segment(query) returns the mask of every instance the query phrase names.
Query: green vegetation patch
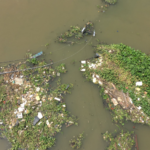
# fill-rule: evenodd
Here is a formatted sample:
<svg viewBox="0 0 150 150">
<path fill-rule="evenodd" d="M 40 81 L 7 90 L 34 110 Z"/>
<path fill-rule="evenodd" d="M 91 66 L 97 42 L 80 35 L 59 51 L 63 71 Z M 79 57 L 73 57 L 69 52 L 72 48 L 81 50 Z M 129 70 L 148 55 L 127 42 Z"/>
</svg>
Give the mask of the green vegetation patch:
<svg viewBox="0 0 150 150">
<path fill-rule="evenodd" d="M 117 2 L 117 0 L 105 0 L 106 3 L 111 4 L 116 4 Z"/>
<path fill-rule="evenodd" d="M 132 48 L 123 44 L 114 44 L 110 45 L 96 45 L 96 52 L 99 57 L 92 59 L 94 60 L 89 60 L 85 63 L 81 65 L 81 70 L 85 70 L 84 74 L 86 78 L 96 84 L 100 85 L 104 94 L 103 96 L 106 100 L 110 109 L 113 113 L 114 117 L 113 120 L 120 120 L 120 123 L 123 124 L 123 120 L 130 120 L 136 123 L 150 124 L 150 96 L 149 89 L 150 91 L 150 86 L 148 78 L 150 73 L 149 69 L 150 63 L 150 56 L 147 55 L 138 50 L 135 50 Z M 142 81 L 142 85 L 138 87 L 136 83 Z"/>
<path fill-rule="evenodd" d="M 76 43 L 76 40 L 74 39 L 78 39 L 78 40 L 84 37 L 84 36 L 93 34 L 94 30 L 94 26 L 93 23 L 89 21 L 90 22 L 87 22 L 83 28 L 81 28 L 78 26 L 71 26 L 71 29 L 67 31 L 63 34 L 57 38 L 57 41 L 61 43 L 67 43 L 72 44 Z"/>
<path fill-rule="evenodd" d="M 109 146 L 106 148 L 109 150 L 124 150 L 126 149 L 131 150 L 135 144 L 134 137 L 134 132 L 125 132 L 122 130 L 119 134 L 115 135 L 115 136 L 107 131 L 105 131 L 107 132 L 103 134 L 103 139 L 108 142 L 109 142 Z"/>
<path fill-rule="evenodd" d="M 72 139 L 69 141 L 70 145 L 73 149 L 79 149 L 81 147 L 83 139 L 84 137 L 82 132 L 81 134 L 79 134 L 76 138 L 74 135 L 73 139 Z"/>
<path fill-rule="evenodd" d="M 0 91 L 0 128 L 2 132 L 3 137 L 5 137 L 11 142 L 12 146 L 11 150 L 17 150 L 20 148 L 25 148 L 31 150 L 35 149 L 44 150 L 51 147 L 55 145 L 56 140 L 55 137 L 56 133 L 61 132 L 62 125 L 65 123 L 66 127 L 75 124 L 77 125 L 75 117 L 70 115 L 66 108 L 66 104 L 63 98 L 65 94 L 70 93 L 70 89 L 74 86 L 71 84 L 61 84 L 60 79 L 57 82 L 57 86 L 52 86 L 52 81 L 58 76 L 62 73 L 66 73 L 65 63 L 54 68 L 50 65 L 48 66 L 45 61 L 40 61 L 33 59 L 28 61 L 20 63 L 8 67 L 4 67 L 0 70 L 4 72 L 9 71 L 13 71 L 17 69 L 27 69 L 33 65 L 37 68 L 24 71 L 20 72 L 14 72 L 7 74 L 1 75 L 0 82 L 1 86 Z M 45 67 L 39 67 L 43 65 Z"/>
</svg>

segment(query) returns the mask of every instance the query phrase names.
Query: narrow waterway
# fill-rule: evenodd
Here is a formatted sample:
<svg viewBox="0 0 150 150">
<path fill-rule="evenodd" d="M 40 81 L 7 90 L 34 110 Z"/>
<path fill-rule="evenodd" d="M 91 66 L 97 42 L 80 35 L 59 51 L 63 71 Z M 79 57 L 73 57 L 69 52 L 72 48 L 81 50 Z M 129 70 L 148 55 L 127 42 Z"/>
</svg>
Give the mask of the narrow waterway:
<svg viewBox="0 0 150 150">
<path fill-rule="evenodd" d="M 143 50 L 141 52 L 150 53 L 150 47 L 149 43 L 150 35 L 150 22 L 149 17 L 150 11 L 149 7 L 150 1 L 146 0 L 141 1 L 139 0 L 118 0 L 117 4 L 109 7 L 107 11 L 103 14 L 97 7 L 97 5 L 105 5 L 99 0 L 81 0 L 83 1 L 75 0 L 46 0 L 42 1 L 40 0 L 32 1 L 28 0 L 24 1 L 14 0 L 9 1 L 7 0 L 0 0 L 0 23 L 1 21 L 0 30 L 1 35 L 0 38 L 0 62 L 20 59 L 24 58 L 26 52 L 29 50 L 34 53 L 36 53 L 42 50 L 47 61 L 51 58 L 54 62 L 62 60 L 61 62 L 55 64 L 65 63 L 68 71 L 66 74 L 61 75 L 62 83 L 73 83 L 74 87 L 70 95 L 65 96 L 68 111 L 79 118 L 78 122 L 80 126 L 71 126 L 67 128 L 65 127 L 61 128 L 63 133 L 56 134 L 57 142 L 55 147 L 51 148 L 53 150 L 70 150 L 69 141 L 72 137 L 84 131 L 85 133 L 85 137 L 83 145 L 80 149 L 85 150 L 104 150 L 107 145 L 103 140 L 101 134 L 107 130 L 111 132 L 118 128 L 112 122 L 110 112 L 103 107 L 102 99 L 99 93 L 98 86 L 90 82 L 86 81 L 79 69 L 80 65 L 80 61 L 92 57 L 94 54 L 93 49 L 89 44 L 96 41 L 98 39 L 109 44 L 114 43 L 124 43 L 136 49 Z M 80 44 L 73 45 L 68 45 L 55 43 L 55 39 L 62 33 L 70 28 L 71 25 L 76 25 L 83 26 L 89 20 L 95 23 L 96 38 L 90 36 L 82 40 Z M 149 150 L 150 144 L 149 140 L 150 136 L 150 127 L 143 125 L 136 125 L 130 122 L 125 124 L 125 129 L 134 130 L 138 136 L 139 150 Z M 6 141 L 8 140 L 0 139 L 1 150 L 7 150 L 11 145 Z M 44 46 L 49 43 L 48 47 Z M 132 129 L 134 125 L 136 128 Z"/>
</svg>

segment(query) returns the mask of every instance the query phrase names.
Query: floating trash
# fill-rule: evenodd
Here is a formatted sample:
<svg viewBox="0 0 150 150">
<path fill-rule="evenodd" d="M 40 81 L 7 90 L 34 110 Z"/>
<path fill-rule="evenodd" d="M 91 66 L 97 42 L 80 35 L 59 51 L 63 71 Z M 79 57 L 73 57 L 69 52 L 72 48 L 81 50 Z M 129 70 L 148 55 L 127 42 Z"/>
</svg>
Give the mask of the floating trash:
<svg viewBox="0 0 150 150">
<path fill-rule="evenodd" d="M 36 58 L 42 55 L 44 53 L 42 51 L 32 56 L 31 58 Z"/>
<path fill-rule="evenodd" d="M 15 78 L 15 79 L 14 83 L 20 85 L 24 84 L 23 83 L 23 79 L 19 78 Z"/>
<path fill-rule="evenodd" d="M 36 116 L 34 119 L 33 124 L 34 126 L 38 123 L 40 119 Z"/>
<path fill-rule="evenodd" d="M 142 86 L 142 81 L 138 82 L 136 82 L 136 86 Z"/>
<path fill-rule="evenodd" d="M 58 101 L 61 101 L 61 99 L 56 97 L 54 99 Z"/>
</svg>

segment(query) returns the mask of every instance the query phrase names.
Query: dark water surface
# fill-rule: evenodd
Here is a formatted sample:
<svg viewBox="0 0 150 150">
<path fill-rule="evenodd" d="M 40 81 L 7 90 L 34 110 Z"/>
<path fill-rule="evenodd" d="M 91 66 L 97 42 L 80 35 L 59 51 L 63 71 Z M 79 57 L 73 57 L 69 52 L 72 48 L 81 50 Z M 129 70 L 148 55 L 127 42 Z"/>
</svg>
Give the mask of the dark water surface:
<svg viewBox="0 0 150 150">
<path fill-rule="evenodd" d="M 110 114 L 103 106 L 102 99 L 99 93 L 98 86 L 86 81 L 79 69 L 81 60 L 92 57 L 94 54 L 92 49 L 89 44 L 97 39 L 98 39 L 109 44 L 114 43 L 124 43 L 136 49 L 139 49 L 146 53 L 150 53 L 150 29 L 149 31 L 150 23 L 149 15 L 150 13 L 150 1 L 146 0 L 118 0 L 117 4 L 109 7 L 109 9 L 104 13 L 99 12 L 97 5 L 103 5 L 100 0 L 49 0 L 31 0 L 22 1 L 18 0 L 0 0 L 0 62 L 20 59 L 24 58 L 25 54 L 29 48 L 34 54 L 42 50 L 45 54 L 46 60 L 52 59 L 55 62 L 65 58 L 68 58 L 56 64 L 65 63 L 68 71 L 65 75 L 61 75 L 62 79 L 62 83 L 73 83 L 74 87 L 71 94 L 66 96 L 65 100 L 67 104 L 67 108 L 71 113 L 79 118 L 79 126 L 70 126 L 69 128 L 63 127 L 63 133 L 56 134 L 57 142 L 55 147 L 51 148 L 53 150 L 72 150 L 69 146 L 69 141 L 73 136 L 85 131 L 85 138 L 81 150 L 103 150 L 106 148 L 106 144 L 102 138 L 101 133 L 107 131 L 113 132 L 117 127 L 112 123 Z M 83 40 L 81 44 L 77 44 L 73 46 L 55 43 L 55 38 L 68 29 L 72 25 L 76 25 L 83 26 L 90 19 L 95 25 L 96 37 L 88 37 Z M 135 125 L 136 127 L 135 131 L 138 137 L 139 147 L 140 150 L 150 150 L 150 145 L 149 139 L 150 137 L 150 127 L 143 125 Z M 0 140 L 0 150 L 7 150 L 10 145 L 6 140 Z M 132 130 L 134 123 L 125 123 L 125 129 Z M 45 44 L 50 43 L 50 44 L 46 49 Z M 85 43 L 85 39 L 91 42 Z M 78 51 L 78 54 L 72 55 Z M 76 63 L 72 64 L 74 59 Z M 68 56 L 73 55 L 72 58 Z"/>
</svg>

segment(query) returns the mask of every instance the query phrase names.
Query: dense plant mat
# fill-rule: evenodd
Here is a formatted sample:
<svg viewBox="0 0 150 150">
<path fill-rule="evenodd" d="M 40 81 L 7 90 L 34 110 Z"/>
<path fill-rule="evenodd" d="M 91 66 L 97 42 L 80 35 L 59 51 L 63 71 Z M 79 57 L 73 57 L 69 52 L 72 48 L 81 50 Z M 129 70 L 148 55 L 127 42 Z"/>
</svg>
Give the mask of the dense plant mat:
<svg viewBox="0 0 150 150">
<path fill-rule="evenodd" d="M 76 138 L 74 135 L 73 139 L 72 139 L 69 141 L 70 145 L 73 149 L 79 149 L 81 147 L 83 139 L 84 137 L 82 132 L 81 134 L 79 134 Z"/>
<path fill-rule="evenodd" d="M 114 44 L 110 45 L 96 45 L 96 58 L 89 60 L 85 61 L 81 61 L 81 71 L 85 71 L 84 74 L 87 79 L 92 81 L 93 83 L 98 84 L 102 87 L 100 92 L 103 93 L 103 97 L 106 101 L 113 115 L 113 120 L 122 124 L 126 120 L 131 120 L 132 122 L 146 124 L 150 125 L 150 83 L 149 79 L 150 73 L 149 69 L 150 63 L 150 57 L 144 53 L 138 50 L 135 50 L 132 48 L 123 44 Z M 141 87 L 136 83 L 142 83 Z"/>
<path fill-rule="evenodd" d="M 111 4 L 116 4 L 117 2 L 117 0 L 105 0 L 106 3 Z"/>
<path fill-rule="evenodd" d="M 109 150 L 133 150 L 131 149 L 135 146 L 134 133 L 132 132 L 125 132 L 122 130 L 119 134 L 115 135 L 112 134 L 107 131 L 103 134 L 103 139 L 108 142 L 109 142 L 109 146 L 106 148 Z"/>
<path fill-rule="evenodd" d="M 46 65 L 46 62 L 42 61 L 38 61 L 37 59 L 33 59 L 27 61 L 5 67 L 1 67 L 0 72 L 15 71 L 13 70 L 25 69 L 31 67 L 39 67 L 39 68 L 24 71 L 20 72 L 16 72 L 5 74 L 0 76 L 0 128 L 2 132 L 3 137 L 5 137 L 11 142 L 12 146 L 11 150 L 17 150 L 20 148 L 25 148 L 31 150 L 38 148 L 40 150 L 44 150 L 53 146 L 56 140 L 54 136 L 58 132 L 60 132 L 63 124 L 66 124 L 67 127 L 75 123 L 75 117 L 69 115 L 69 113 L 66 109 L 66 105 L 63 99 L 63 95 L 70 93 L 70 89 L 74 86 L 71 84 L 61 84 L 60 80 L 57 81 L 57 86 L 55 87 L 52 86 L 52 82 L 56 76 L 60 76 L 60 73 L 66 73 L 65 65 L 62 64 L 54 68 L 52 66 L 40 67 L 41 66 Z"/>
<path fill-rule="evenodd" d="M 61 43 L 65 43 L 72 44 L 77 43 L 77 39 L 78 40 L 84 37 L 84 36 L 91 35 L 95 36 L 94 25 L 93 23 L 89 21 L 90 22 L 87 22 L 83 28 L 81 28 L 78 26 L 71 26 L 71 29 L 62 34 L 57 39 L 57 41 Z"/>
</svg>

